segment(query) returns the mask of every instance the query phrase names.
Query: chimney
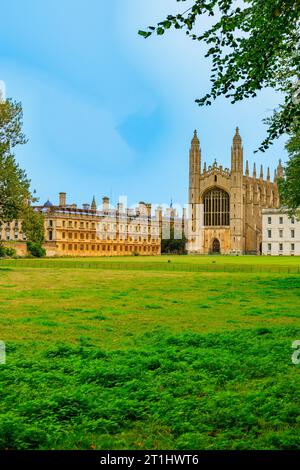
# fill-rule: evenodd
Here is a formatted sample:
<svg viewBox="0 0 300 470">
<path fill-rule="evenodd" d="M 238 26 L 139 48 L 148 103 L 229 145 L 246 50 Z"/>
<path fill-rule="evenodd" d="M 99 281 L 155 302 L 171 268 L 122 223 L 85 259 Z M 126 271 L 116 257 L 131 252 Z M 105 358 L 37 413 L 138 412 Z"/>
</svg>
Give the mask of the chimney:
<svg viewBox="0 0 300 470">
<path fill-rule="evenodd" d="M 110 201 L 108 197 L 103 197 L 102 208 L 103 211 L 109 211 L 110 207 Z"/>
<path fill-rule="evenodd" d="M 138 211 L 140 215 L 147 215 L 147 213 L 146 204 L 142 201 L 140 201 L 137 210 Z"/>
<path fill-rule="evenodd" d="M 152 205 L 151 203 L 147 203 L 146 205 L 147 213 L 148 217 L 151 217 L 152 213 Z"/>
<path fill-rule="evenodd" d="M 159 220 L 161 220 L 162 216 L 162 206 L 161 208 L 160 206 L 156 208 L 155 213 L 155 217 Z"/>
<path fill-rule="evenodd" d="M 59 206 L 64 207 L 66 206 L 66 193 L 64 192 L 60 192 L 59 195 Z"/>
<path fill-rule="evenodd" d="M 124 204 L 122 203 L 117 203 L 117 209 L 119 213 L 124 213 Z"/>
</svg>

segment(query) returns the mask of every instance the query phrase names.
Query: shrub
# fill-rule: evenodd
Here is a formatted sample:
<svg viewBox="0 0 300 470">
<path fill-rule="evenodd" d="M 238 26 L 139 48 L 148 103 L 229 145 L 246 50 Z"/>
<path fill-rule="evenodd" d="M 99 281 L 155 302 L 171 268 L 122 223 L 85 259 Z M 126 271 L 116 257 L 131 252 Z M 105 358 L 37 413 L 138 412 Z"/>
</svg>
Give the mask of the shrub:
<svg viewBox="0 0 300 470">
<path fill-rule="evenodd" d="M 46 251 L 40 244 L 32 242 L 28 242 L 27 245 L 28 252 L 33 256 L 36 257 L 40 258 L 45 256 L 46 255 Z"/>
<path fill-rule="evenodd" d="M 12 257 L 16 256 L 16 250 L 12 248 L 8 248 L 0 244 L 0 257 Z"/>
</svg>

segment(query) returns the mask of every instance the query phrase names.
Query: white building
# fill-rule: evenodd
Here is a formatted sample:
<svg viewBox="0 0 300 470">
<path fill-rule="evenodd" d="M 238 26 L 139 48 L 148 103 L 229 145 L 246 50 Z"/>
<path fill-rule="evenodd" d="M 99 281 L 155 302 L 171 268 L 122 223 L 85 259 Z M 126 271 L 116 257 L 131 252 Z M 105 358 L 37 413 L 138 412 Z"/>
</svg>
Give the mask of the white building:
<svg viewBox="0 0 300 470">
<path fill-rule="evenodd" d="M 262 255 L 269 255 L 278 256 L 282 255 L 289 256 L 300 255 L 300 221 L 295 218 L 297 217 L 290 217 L 286 208 L 281 208 L 277 209 L 262 209 Z"/>
</svg>

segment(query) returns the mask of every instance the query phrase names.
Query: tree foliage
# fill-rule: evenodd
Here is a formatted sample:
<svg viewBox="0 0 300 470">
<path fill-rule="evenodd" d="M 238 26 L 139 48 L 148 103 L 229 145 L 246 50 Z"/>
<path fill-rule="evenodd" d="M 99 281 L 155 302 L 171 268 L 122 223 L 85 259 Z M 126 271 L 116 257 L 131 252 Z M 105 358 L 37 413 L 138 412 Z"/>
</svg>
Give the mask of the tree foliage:
<svg viewBox="0 0 300 470">
<path fill-rule="evenodd" d="M 30 189 L 30 181 L 27 177 L 25 171 L 20 168 L 15 159 L 13 149 L 18 145 L 26 144 L 26 139 L 22 131 L 22 119 L 23 115 L 21 103 L 13 102 L 10 98 L 5 101 L 0 102 L 0 222 L 9 222 L 20 217 L 25 207 L 31 203 L 34 199 L 31 194 Z"/>
<path fill-rule="evenodd" d="M 44 226 L 44 217 L 42 213 L 33 209 L 30 205 L 24 211 L 22 217 L 22 230 L 26 237 L 28 241 L 40 245 L 43 243 L 45 238 L 44 233 L 45 233 Z"/>
<path fill-rule="evenodd" d="M 31 198 L 30 191 L 30 181 L 27 177 L 25 172 L 17 164 L 13 155 L 4 156 L 0 154 L 0 222 L 10 222 L 15 219 L 17 219 L 21 215 L 26 204 L 28 204 Z"/>
<path fill-rule="evenodd" d="M 179 238 L 175 237 L 174 221 L 172 218 L 170 221 L 170 237 L 166 239 L 162 239 L 161 244 L 161 253 L 166 254 L 178 254 L 182 255 L 187 254 L 186 246 L 187 242 L 187 240 L 184 234 L 182 234 L 181 238 Z"/>
<path fill-rule="evenodd" d="M 260 145 L 259 150 L 265 151 L 274 140 L 284 133 L 290 133 L 293 127 L 299 129 L 300 115 L 300 73 L 299 34 L 300 0 L 193 0 L 193 5 L 184 13 L 174 15 L 170 14 L 156 26 L 150 26 L 147 31 L 139 31 L 140 35 L 147 38 L 153 34 L 162 35 L 171 28 L 179 30 L 185 30 L 187 35 L 193 40 L 203 42 L 208 46 L 206 56 L 212 59 L 211 78 L 211 90 L 201 98 L 195 101 L 201 106 L 211 105 L 213 100 L 222 95 L 229 99 L 234 103 L 247 98 L 255 97 L 262 88 L 269 87 L 283 93 L 283 101 L 268 122 L 269 126 L 266 138 Z M 199 19 L 206 15 L 211 18 L 213 24 L 204 31 L 199 31 Z M 176 0 L 181 3 L 187 0 Z"/>
<path fill-rule="evenodd" d="M 286 165 L 285 170 L 285 177 L 278 181 L 280 196 L 282 204 L 287 206 L 290 210 L 292 214 L 296 214 L 298 209 L 300 208 L 300 130 L 297 134 L 296 132 L 289 140 L 286 145 L 287 150 L 289 155 L 289 159 Z"/>
<path fill-rule="evenodd" d="M 11 154 L 12 149 L 18 145 L 26 144 L 27 140 L 22 130 L 23 121 L 23 114 L 22 107 L 21 103 L 15 102 L 8 98 L 7 100 L 0 102 L 0 155 L 3 156 Z"/>
</svg>

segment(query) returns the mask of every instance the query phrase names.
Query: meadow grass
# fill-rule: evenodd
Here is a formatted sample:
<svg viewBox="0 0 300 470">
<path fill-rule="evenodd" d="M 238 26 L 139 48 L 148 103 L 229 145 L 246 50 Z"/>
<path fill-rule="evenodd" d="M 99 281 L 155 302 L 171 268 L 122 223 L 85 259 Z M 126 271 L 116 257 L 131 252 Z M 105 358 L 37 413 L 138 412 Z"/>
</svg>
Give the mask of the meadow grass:
<svg viewBox="0 0 300 470">
<path fill-rule="evenodd" d="M 300 338 L 299 310 L 300 302 L 300 276 L 290 274 L 240 273 L 210 273 L 76 269 L 58 269 L 53 259 L 53 269 L 0 267 L 0 339 L 6 342 L 7 362 L 0 366 L 0 449 L 300 449 L 300 367 L 291 363 L 292 342 Z M 182 257 L 190 262 L 194 263 L 194 257 Z"/>
</svg>

